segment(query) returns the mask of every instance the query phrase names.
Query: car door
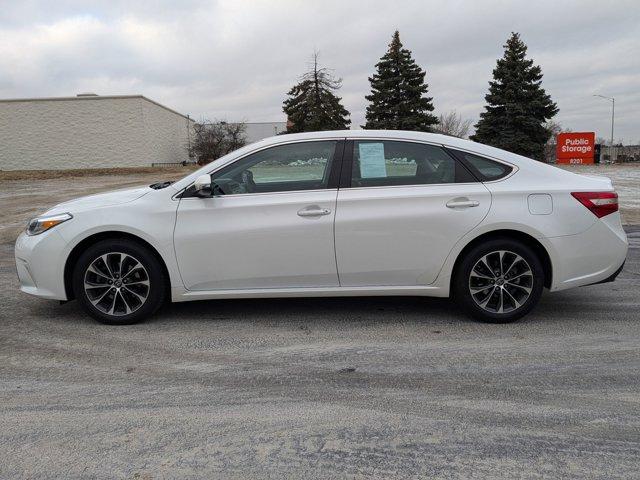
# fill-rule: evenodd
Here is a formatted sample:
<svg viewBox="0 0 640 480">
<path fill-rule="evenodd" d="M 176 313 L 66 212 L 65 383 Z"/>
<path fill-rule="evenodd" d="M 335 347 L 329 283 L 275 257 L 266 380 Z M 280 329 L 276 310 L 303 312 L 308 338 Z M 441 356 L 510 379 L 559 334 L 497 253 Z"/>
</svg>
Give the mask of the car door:
<svg viewBox="0 0 640 480">
<path fill-rule="evenodd" d="M 324 140 L 283 144 L 266 148 L 235 161 L 212 174 L 213 197 L 207 198 L 190 197 L 188 189 L 178 205 L 174 238 L 175 250 L 182 278 L 187 289 L 202 290 L 278 288 L 338 286 L 334 244 L 334 219 L 336 206 L 337 186 L 343 143 L 339 140 Z"/>
<path fill-rule="evenodd" d="M 490 209 L 491 195 L 487 188 L 473 177 L 466 168 L 440 146 L 406 141 L 371 140 L 348 141 L 345 148 L 344 172 L 338 197 L 335 225 L 336 256 L 341 286 L 403 286 L 426 285 L 434 282 L 448 254 L 459 239 L 481 222 Z"/>
</svg>

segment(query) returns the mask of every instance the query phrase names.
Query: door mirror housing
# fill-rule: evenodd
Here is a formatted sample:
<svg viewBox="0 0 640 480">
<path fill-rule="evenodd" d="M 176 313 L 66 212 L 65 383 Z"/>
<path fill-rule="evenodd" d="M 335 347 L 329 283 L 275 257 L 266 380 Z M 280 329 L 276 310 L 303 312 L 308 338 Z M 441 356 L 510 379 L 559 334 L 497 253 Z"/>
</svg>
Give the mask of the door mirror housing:
<svg viewBox="0 0 640 480">
<path fill-rule="evenodd" d="M 201 197 L 212 197 L 212 182 L 210 174 L 203 174 L 196 178 L 194 185 L 194 192 L 196 196 Z"/>
</svg>

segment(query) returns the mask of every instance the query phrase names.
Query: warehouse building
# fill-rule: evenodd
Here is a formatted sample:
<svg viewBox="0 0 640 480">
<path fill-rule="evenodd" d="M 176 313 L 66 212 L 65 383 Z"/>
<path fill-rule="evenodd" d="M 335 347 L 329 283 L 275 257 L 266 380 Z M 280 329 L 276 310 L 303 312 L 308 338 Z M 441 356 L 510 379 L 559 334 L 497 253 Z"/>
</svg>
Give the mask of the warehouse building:
<svg viewBox="0 0 640 480">
<path fill-rule="evenodd" d="M 0 170 L 69 169 L 127 167 L 146 167 L 157 164 L 189 162 L 188 148 L 191 140 L 193 120 L 142 95 L 100 96 L 93 94 L 82 94 L 75 97 L 43 98 L 0 100 Z"/>
<path fill-rule="evenodd" d="M 247 143 L 251 143 L 273 136 L 280 134 L 286 131 L 286 122 L 249 122 L 245 123 L 246 128 L 245 133 Z"/>
</svg>

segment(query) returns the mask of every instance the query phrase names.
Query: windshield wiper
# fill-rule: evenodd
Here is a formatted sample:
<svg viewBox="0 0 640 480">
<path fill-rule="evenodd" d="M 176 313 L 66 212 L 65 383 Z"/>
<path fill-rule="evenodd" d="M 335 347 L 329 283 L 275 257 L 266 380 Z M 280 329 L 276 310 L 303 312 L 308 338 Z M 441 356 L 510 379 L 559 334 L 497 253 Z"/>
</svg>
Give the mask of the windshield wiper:
<svg viewBox="0 0 640 480">
<path fill-rule="evenodd" d="M 159 182 L 149 185 L 150 188 L 158 190 L 161 189 L 165 188 L 175 182 L 173 181 L 161 181 L 163 182 Z"/>
</svg>

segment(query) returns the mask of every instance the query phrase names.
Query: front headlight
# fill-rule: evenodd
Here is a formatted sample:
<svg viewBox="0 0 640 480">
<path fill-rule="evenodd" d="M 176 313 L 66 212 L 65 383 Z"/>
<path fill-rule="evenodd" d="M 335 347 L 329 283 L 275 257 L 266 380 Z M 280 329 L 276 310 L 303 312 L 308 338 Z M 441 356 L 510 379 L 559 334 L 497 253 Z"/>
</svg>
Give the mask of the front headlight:
<svg viewBox="0 0 640 480">
<path fill-rule="evenodd" d="M 73 218 L 72 214 L 66 213 L 62 214 L 38 217 L 33 219 L 28 222 L 26 229 L 26 233 L 31 236 L 40 234 L 52 228 Z"/>
</svg>

